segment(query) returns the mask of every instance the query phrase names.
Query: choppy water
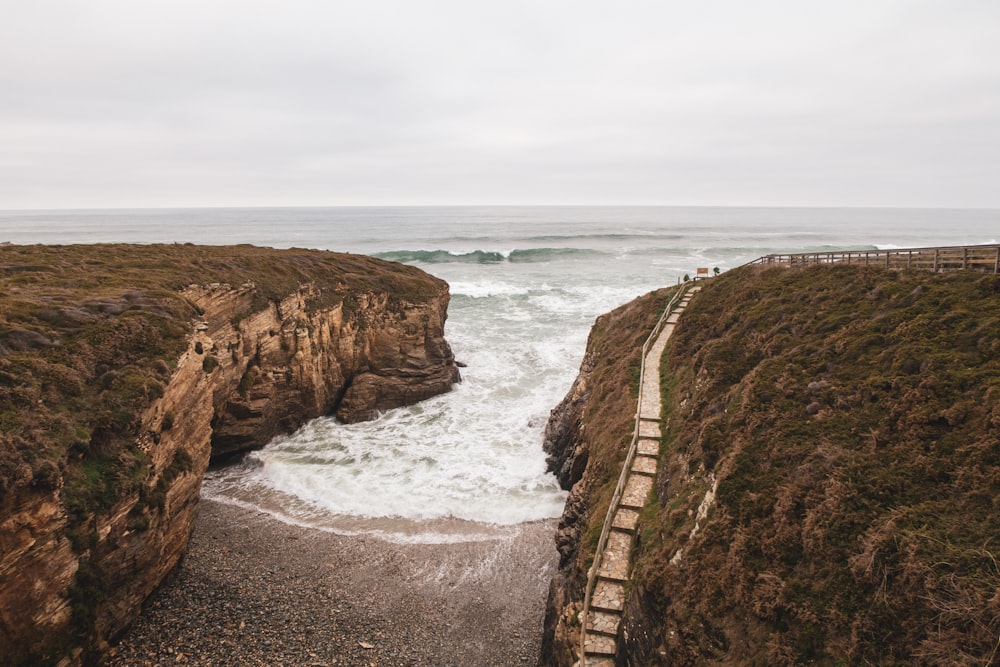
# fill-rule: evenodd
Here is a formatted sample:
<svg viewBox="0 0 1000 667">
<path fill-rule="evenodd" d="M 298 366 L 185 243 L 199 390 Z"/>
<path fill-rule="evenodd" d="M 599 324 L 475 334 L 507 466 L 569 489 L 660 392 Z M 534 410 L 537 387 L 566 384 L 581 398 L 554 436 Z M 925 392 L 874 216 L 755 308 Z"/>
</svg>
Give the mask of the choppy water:
<svg viewBox="0 0 1000 667">
<path fill-rule="evenodd" d="M 217 500 L 259 508 L 287 521 L 343 532 L 376 532 L 397 540 L 440 541 L 487 537 L 503 526 L 559 516 L 565 496 L 545 469 L 541 441 L 548 413 L 565 394 L 577 370 L 591 324 L 598 315 L 652 289 L 673 284 L 700 266 L 724 270 L 771 252 L 995 243 L 1000 234 L 1000 211 L 869 209 L 608 208 L 596 207 L 455 207 L 447 208 L 181 209 L 126 211 L 0 211 L 0 240 L 18 243 L 141 242 L 251 243 L 279 247 L 299 246 L 362 253 L 413 264 L 450 282 L 452 297 L 446 334 L 459 360 L 468 364 L 455 391 L 411 407 L 391 411 L 372 422 L 347 426 L 322 418 L 250 455 L 241 464 L 210 472 L 203 493 Z"/>
</svg>

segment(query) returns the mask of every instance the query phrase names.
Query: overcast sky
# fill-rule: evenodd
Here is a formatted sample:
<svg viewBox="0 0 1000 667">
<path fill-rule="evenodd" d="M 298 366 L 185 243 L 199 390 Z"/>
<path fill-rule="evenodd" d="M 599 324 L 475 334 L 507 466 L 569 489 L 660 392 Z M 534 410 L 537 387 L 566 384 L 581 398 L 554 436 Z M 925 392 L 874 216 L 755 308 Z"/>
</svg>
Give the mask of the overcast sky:
<svg viewBox="0 0 1000 667">
<path fill-rule="evenodd" d="M 0 208 L 470 204 L 604 204 L 1000 207 L 1000 0 L 839 0 L 480 1 L 474 0 L 238 0 L 8 0 L 0 17 Z"/>
</svg>

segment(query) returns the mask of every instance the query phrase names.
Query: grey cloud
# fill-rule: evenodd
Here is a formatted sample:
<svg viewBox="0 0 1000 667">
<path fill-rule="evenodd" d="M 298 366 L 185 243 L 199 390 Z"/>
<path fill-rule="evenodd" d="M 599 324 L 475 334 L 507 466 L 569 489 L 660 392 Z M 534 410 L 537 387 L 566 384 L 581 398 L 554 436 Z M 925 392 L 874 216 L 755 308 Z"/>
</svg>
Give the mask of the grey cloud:
<svg viewBox="0 0 1000 667">
<path fill-rule="evenodd" d="M 1000 46 L 1000 3 L 975 1 L 789 2 L 514 2 L 491 4 L 448 1 L 419 2 L 159 2 L 40 0 L 9 7 L 0 34 L 0 207 L 456 203 L 598 203 L 1000 206 Z"/>
</svg>

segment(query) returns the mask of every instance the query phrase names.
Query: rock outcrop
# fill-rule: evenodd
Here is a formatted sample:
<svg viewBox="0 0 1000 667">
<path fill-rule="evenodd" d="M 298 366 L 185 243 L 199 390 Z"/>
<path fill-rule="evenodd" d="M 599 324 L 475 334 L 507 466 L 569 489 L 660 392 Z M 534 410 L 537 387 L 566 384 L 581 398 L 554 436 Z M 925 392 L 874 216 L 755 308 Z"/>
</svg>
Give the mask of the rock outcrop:
<svg viewBox="0 0 1000 667">
<path fill-rule="evenodd" d="M 588 352 L 583 359 L 578 374 L 566 396 L 552 411 L 545 430 L 543 448 L 547 455 L 547 468 L 556 475 L 561 487 L 565 490 L 571 489 L 574 483 L 581 478 L 586 467 L 588 449 L 581 435 L 583 412 L 590 394 L 590 377 L 594 369 L 594 355 Z"/>
<path fill-rule="evenodd" d="M 366 258 L 307 251 L 274 251 L 245 247 L 218 249 L 104 246 L 51 253 L 44 249 L 4 248 L 7 276 L 41 267 L 50 274 L 32 283 L 2 285 L 13 300 L 0 325 L 0 665 L 92 663 L 134 618 L 146 598 L 181 559 L 193 526 L 202 476 L 213 456 L 223 458 L 265 444 L 273 435 L 291 431 L 310 418 L 335 413 L 346 422 L 370 419 L 382 411 L 448 391 L 460 377 L 443 331 L 448 301 L 448 285 L 417 270 Z M 74 291 L 52 258 L 51 264 L 32 264 L 24 258 L 79 257 L 81 264 L 108 263 L 105 248 L 119 257 L 116 275 L 152 261 L 157 253 L 173 253 L 196 267 L 180 266 L 139 286 L 103 288 L 90 309 L 77 306 L 89 297 L 86 286 Z M 262 265 L 283 279 L 260 286 L 252 278 Z M 209 279 L 180 289 L 163 290 L 182 273 L 190 280 Z M 224 258 L 225 271 L 201 268 L 204 256 Z M 210 280 L 235 276 L 250 279 L 234 285 Z M 44 338 L 46 345 L 19 345 Z M 275 284 L 288 286 L 279 299 Z M 14 313 L 29 313 L 15 323 Z"/>
<path fill-rule="evenodd" d="M 443 333 L 448 301 L 447 291 L 421 304 L 391 304 L 389 293 L 361 293 L 347 310 L 344 304 L 312 312 L 308 306 L 316 286 L 307 285 L 280 301 L 233 323 L 238 314 L 246 311 L 253 297 L 252 285 L 237 289 L 221 286 L 189 286 L 181 293 L 205 313 L 193 340 L 220 377 L 220 388 L 214 398 L 216 409 L 211 422 L 212 456 L 222 457 L 265 444 L 277 434 L 290 432 L 312 418 L 333 413 L 345 423 L 372 420 L 381 411 L 417 402 L 449 390 L 459 379 L 459 372 Z"/>
</svg>

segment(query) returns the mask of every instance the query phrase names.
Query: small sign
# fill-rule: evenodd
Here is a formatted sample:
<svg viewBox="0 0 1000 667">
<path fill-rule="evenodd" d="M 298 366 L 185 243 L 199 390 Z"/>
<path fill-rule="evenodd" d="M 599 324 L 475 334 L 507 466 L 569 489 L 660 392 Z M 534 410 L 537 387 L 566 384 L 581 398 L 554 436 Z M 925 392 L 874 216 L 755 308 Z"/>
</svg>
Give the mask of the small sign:
<svg viewBox="0 0 1000 667">
<path fill-rule="evenodd" d="M 706 267 L 698 267 L 696 270 L 696 275 L 708 275 L 710 270 Z"/>
</svg>

